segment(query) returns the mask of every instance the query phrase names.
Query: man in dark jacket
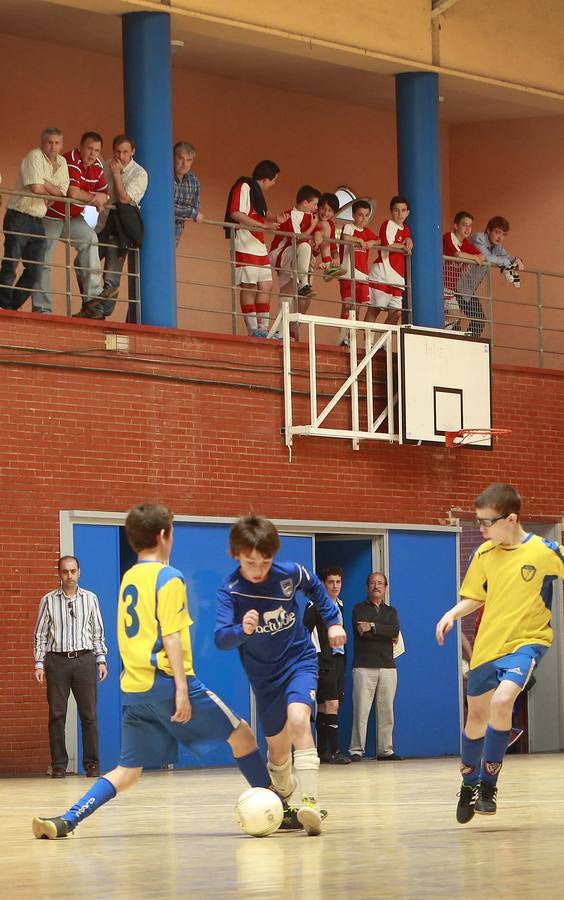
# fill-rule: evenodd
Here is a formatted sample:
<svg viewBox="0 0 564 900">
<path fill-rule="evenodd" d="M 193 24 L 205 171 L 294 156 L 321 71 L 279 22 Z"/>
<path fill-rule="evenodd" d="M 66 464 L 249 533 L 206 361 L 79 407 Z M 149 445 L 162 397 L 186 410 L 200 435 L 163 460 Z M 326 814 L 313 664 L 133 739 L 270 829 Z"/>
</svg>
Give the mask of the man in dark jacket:
<svg viewBox="0 0 564 900">
<path fill-rule="evenodd" d="M 340 751 L 338 713 L 344 694 L 345 662 L 345 647 L 330 647 L 327 628 L 314 603 L 310 602 L 306 608 L 304 615 L 304 623 L 312 633 L 312 640 L 318 652 L 319 677 L 317 691 L 318 710 L 316 720 L 317 742 L 318 754 L 321 762 L 337 764 L 349 764 L 351 759 Z M 343 616 L 343 605 L 339 595 L 342 586 L 343 570 L 336 566 L 325 569 L 321 576 L 327 592 Z"/>
<path fill-rule="evenodd" d="M 394 642 L 398 639 L 400 625 L 396 610 L 384 602 L 388 584 L 385 573 L 375 572 L 369 575 L 367 581 L 367 598 L 354 607 L 352 615 L 354 634 L 353 680 L 353 723 L 350 748 L 351 760 L 355 762 L 361 761 L 365 750 L 367 724 L 372 704 L 376 697 L 377 731 L 377 760 L 398 760 L 403 758 L 394 753 L 392 737 L 394 721 L 393 705 L 397 684 L 397 672 L 394 660 Z"/>
</svg>

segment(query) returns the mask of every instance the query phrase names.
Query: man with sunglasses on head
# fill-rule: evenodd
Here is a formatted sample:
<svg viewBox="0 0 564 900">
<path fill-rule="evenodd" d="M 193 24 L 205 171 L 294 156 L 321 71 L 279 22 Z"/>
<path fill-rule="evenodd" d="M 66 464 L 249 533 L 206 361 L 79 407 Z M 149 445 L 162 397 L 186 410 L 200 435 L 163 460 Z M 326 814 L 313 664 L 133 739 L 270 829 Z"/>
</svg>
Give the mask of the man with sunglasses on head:
<svg viewBox="0 0 564 900">
<path fill-rule="evenodd" d="M 485 541 L 473 555 L 460 590 L 461 601 L 443 615 L 436 627 L 437 642 L 441 646 L 456 620 L 483 607 L 483 615 L 473 648 L 467 682 L 468 713 L 461 739 L 461 766 L 462 782 L 456 814 L 457 821 L 462 824 L 469 822 L 475 814 L 494 815 L 497 809 L 497 782 L 511 735 L 512 715 L 515 702 L 528 683 L 536 667 L 552 643 L 551 613 L 552 585 L 555 579 L 564 577 L 564 548 L 553 542 L 524 531 L 520 521 L 521 497 L 510 484 L 497 483 L 489 486 L 475 501 L 477 524 Z"/>
<path fill-rule="evenodd" d="M 99 777 L 98 730 L 96 709 L 97 683 L 107 677 L 106 655 L 107 649 L 104 638 L 104 629 L 98 599 L 95 593 L 79 587 L 80 566 L 77 557 L 66 555 L 58 560 L 60 587 L 44 596 L 40 603 L 34 636 L 35 677 L 40 686 L 46 683 L 49 712 L 49 736 L 51 756 L 51 778 L 65 778 L 68 761 L 65 739 L 65 727 L 69 695 L 71 690 L 76 701 L 82 728 L 83 764 L 87 777 Z"/>
</svg>

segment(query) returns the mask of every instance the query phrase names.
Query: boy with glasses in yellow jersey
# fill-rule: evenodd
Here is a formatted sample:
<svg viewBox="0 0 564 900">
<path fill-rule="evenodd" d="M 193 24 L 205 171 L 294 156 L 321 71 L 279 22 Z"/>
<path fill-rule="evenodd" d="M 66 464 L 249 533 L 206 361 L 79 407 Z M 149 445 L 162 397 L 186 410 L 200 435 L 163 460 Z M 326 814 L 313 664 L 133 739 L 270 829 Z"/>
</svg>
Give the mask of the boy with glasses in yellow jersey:
<svg viewBox="0 0 564 900">
<path fill-rule="evenodd" d="M 129 542 L 138 555 L 138 562 L 123 575 L 118 604 L 118 643 L 123 665 L 121 680 L 122 702 L 121 753 L 118 766 L 97 781 L 82 798 L 61 816 L 33 819 L 32 830 L 37 838 L 55 839 L 65 837 L 101 806 L 138 781 L 144 767 L 160 768 L 173 757 L 179 743 L 200 757 L 223 741 L 228 741 L 240 771 L 252 787 L 270 788 L 271 780 L 250 727 L 199 681 L 194 672 L 189 631 L 192 621 L 188 612 L 186 586 L 182 573 L 168 564 L 173 542 L 172 513 L 159 504 L 145 503 L 132 508 L 127 516 L 125 526 Z"/>
<path fill-rule="evenodd" d="M 461 601 L 443 615 L 436 627 L 436 640 L 441 646 L 456 620 L 483 607 L 483 615 L 473 649 L 467 683 L 468 713 L 461 740 L 461 771 L 463 779 L 456 814 L 458 823 L 464 824 L 472 819 L 475 813 L 490 815 L 496 814 L 497 782 L 510 738 L 514 703 L 552 642 L 553 634 L 550 624 L 553 580 L 564 577 L 564 547 L 523 530 L 520 521 L 521 497 L 509 484 L 497 483 L 489 486 L 475 501 L 477 524 L 485 540 L 473 556 L 460 590 Z"/>
</svg>

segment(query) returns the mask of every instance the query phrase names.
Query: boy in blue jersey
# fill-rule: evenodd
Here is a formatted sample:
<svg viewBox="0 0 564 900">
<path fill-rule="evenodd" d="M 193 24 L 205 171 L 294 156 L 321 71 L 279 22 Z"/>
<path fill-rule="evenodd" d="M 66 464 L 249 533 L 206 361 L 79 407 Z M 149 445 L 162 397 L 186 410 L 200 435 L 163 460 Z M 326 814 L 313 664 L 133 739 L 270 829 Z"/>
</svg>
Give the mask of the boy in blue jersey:
<svg viewBox="0 0 564 900">
<path fill-rule="evenodd" d="M 311 728 L 312 712 L 314 708 L 318 675 L 316 653 L 309 631 L 305 628 L 295 595 L 299 589 L 315 604 L 327 627 L 330 646 L 344 646 L 346 637 L 340 612 L 328 595 L 321 581 L 302 566 L 291 562 L 275 562 L 274 557 L 280 546 L 279 535 L 273 523 L 261 517 L 249 516 L 237 520 L 230 532 L 230 553 L 240 564 L 219 589 L 215 637 L 216 646 L 221 650 L 237 649 L 255 695 L 258 713 L 268 745 L 268 768 L 274 787 L 282 797 L 289 798 L 297 786 L 292 770 L 292 746 L 294 750 L 294 768 L 301 787 L 302 800 L 296 816 L 308 835 L 320 835 L 322 816 L 318 803 L 318 782 L 319 760 Z"/>
<path fill-rule="evenodd" d="M 121 753 L 118 766 L 96 782 L 82 798 L 61 816 L 50 818 L 33 818 L 32 829 L 37 838 L 54 839 L 67 836 L 78 824 L 119 793 L 137 783 L 144 766 L 160 767 L 172 758 L 179 743 L 201 756 L 222 741 L 228 741 L 240 771 L 252 787 L 271 788 L 271 780 L 250 727 L 199 681 L 193 670 L 189 628 L 192 623 L 188 612 L 186 586 L 182 573 L 168 564 L 173 541 L 172 513 L 162 505 L 146 503 L 131 508 L 124 524 L 129 542 L 138 555 L 138 562 L 123 575 L 118 604 L 118 643 L 123 665 L 121 680 L 122 702 Z"/>
<path fill-rule="evenodd" d="M 461 771 L 463 779 L 456 814 L 458 823 L 468 823 L 476 813 L 491 815 L 496 814 L 497 782 L 511 734 L 512 715 L 515 702 L 552 642 L 553 633 L 550 624 L 553 580 L 564 577 L 564 547 L 524 531 L 520 523 L 521 497 L 509 484 L 496 483 L 489 486 L 475 501 L 477 523 L 485 540 L 473 556 L 460 590 L 461 600 L 442 617 L 436 627 L 436 637 L 440 646 L 456 620 L 484 606 L 483 616 L 473 648 L 467 683 L 468 713 L 461 740 Z"/>
</svg>

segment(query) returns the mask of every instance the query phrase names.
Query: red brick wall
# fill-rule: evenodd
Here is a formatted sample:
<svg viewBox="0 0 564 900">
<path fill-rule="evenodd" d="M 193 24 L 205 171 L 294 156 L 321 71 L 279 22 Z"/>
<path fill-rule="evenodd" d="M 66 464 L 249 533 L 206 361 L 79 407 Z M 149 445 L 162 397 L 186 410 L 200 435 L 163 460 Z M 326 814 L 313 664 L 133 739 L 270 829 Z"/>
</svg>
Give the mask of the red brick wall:
<svg viewBox="0 0 564 900">
<path fill-rule="evenodd" d="M 0 386 L 0 473 L 4 511 L 1 581 L 4 639 L 0 685 L 1 748 L 0 773 L 40 771 L 48 760 L 46 708 L 43 693 L 33 680 L 32 635 L 39 598 L 56 583 L 54 564 L 59 552 L 59 509 L 119 511 L 142 499 L 158 499 L 184 515 L 237 516 L 250 508 L 275 518 L 435 524 L 446 518 L 451 508 L 471 509 L 473 497 L 491 480 L 508 479 L 517 485 L 526 499 L 527 518 L 561 515 L 564 505 L 561 474 L 563 462 L 561 401 L 564 374 L 502 367 L 494 369 L 494 410 L 496 423 L 514 430 L 490 452 L 366 443 L 355 453 L 349 441 L 314 438 L 296 438 L 291 464 L 280 431 L 283 424 L 281 349 L 276 343 L 147 328 L 131 329 L 131 357 L 104 351 L 104 335 L 113 329 L 108 324 L 1 313 Z M 328 348 L 320 352 L 319 363 L 327 388 L 344 368 L 345 352 Z M 295 386 L 307 392 L 305 349 L 295 353 Z M 333 421 L 344 421 L 344 414 L 335 414 Z"/>
</svg>

